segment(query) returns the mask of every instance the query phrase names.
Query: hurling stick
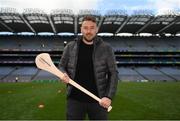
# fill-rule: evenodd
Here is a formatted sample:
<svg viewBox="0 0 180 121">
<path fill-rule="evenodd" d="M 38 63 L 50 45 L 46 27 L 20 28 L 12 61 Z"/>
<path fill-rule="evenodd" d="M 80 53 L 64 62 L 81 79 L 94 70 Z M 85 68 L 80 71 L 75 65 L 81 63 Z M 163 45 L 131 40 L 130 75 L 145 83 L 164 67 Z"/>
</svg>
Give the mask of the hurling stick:
<svg viewBox="0 0 180 121">
<path fill-rule="evenodd" d="M 35 60 L 36 66 L 40 69 L 47 71 L 55 75 L 61 79 L 63 78 L 64 74 L 64 73 L 59 70 L 53 63 L 49 54 L 47 53 L 42 53 L 38 55 L 37 55 Z M 69 80 L 69 84 L 70 84 L 80 90 L 94 99 L 99 102 L 101 101 L 101 99 L 92 93 L 90 92 L 86 89 L 71 79 Z M 112 106 L 109 106 L 107 110 L 109 112 L 112 108 Z"/>
</svg>

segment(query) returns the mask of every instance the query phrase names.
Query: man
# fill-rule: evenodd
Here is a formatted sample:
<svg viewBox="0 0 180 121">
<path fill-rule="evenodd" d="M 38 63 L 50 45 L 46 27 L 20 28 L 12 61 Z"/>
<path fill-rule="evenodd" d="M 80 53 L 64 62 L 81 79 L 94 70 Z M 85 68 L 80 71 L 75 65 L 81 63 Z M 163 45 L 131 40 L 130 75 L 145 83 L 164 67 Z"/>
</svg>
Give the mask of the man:
<svg viewBox="0 0 180 121">
<path fill-rule="evenodd" d="M 85 88 L 97 96 L 101 98 L 101 102 L 99 103 L 87 95 L 70 85 L 68 85 L 67 108 L 67 120 L 81 120 L 85 119 L 86 114 L 88 114 L 89 119 L 107 120 L 107 108 L 111 105 L 112 99 L 115 94 L 117 86 L 118 80 L 118 75 L 117 68 L 113 51 L 111 47 L 100 38 L 96 36 L 98 29 L 96 22 L 96 17 L 91 16 L 84 17 L 82 22 L 81 29 L 82 37 L 75 39 L 75 41 L 68 43 L 64 50 L 60 63 L 59 68 L 64 72 L 64 76 L 62 80 L 63 82 L 68 83 L 70 77 L 72 79 Z"/>
</svg>

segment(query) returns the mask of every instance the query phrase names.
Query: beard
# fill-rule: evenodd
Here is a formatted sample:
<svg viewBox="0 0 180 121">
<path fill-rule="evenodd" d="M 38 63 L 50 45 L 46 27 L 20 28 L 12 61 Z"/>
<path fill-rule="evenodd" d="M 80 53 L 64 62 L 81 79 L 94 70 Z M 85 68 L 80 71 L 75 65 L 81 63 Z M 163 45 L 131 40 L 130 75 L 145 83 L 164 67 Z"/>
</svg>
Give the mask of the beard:
<svg viewBox="0 0 180 121">
<path fill-rule="evenodd" d="M 83 39 L 88 42 L 92 42 L 95 37 L 96 36 L 88 35 L 91 37 L 85 36 L 83 36 Z"/>
</svg>

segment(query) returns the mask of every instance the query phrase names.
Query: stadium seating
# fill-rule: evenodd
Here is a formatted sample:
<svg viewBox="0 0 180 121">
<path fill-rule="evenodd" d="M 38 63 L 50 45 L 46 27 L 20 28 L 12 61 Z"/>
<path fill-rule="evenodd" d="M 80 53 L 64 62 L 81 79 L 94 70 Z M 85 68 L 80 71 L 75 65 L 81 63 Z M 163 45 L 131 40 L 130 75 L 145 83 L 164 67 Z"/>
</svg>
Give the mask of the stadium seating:
<svg viewBox="0 0 180 121">
<path fill-rule="evenodd" d="M 180 81 L 180 69 L 178 68 L 180 59 L 180 43 L 178 37 L 168 37 L 164 38 L 154 37 L 102 37 L 104 41 L 110 44 L 114 48 L 119 73 L 119 77 L 121 81 L 141 81 L 145 80 L 152 81 Z M 60 59 L 64 48 L 64 41 L 68 42 L 73 40 L 74 36 L 52 36 L 54 37 L 46 36 L 0 36 L 1 41 L 0 42 L 0 60 L 1 70 L 0 74 L 1 82 L 15 82 L 18 76 L 18 82 L 27 82 L 35 80 L 58 80 L 57 78 L 50 74 L 46 72 L 36 69 L 34 61 L 35 58 L 38 53 L 46 52 L 50 53 L 51 56 L 55 64 L 58 65 Z"/>
</svg>

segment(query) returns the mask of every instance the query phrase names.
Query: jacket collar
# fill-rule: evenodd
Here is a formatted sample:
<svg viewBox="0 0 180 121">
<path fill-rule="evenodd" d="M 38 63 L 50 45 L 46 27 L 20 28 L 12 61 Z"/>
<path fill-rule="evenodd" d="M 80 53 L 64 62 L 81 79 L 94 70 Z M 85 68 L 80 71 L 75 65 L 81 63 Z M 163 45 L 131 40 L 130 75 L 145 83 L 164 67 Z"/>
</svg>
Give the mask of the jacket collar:
<svg viewBox="0 0 180 121">
<path fill-rule="evenodd" d="M 99 37 L 95 36 L 95 37 L 93 41 L 95 42 L 93 42 L 95 46 L 96 46 L 102 42 L 102 39 Z M 79 45 L 80 41 L 82 41 L 82 36 L 78 36 L 80 37 L 75 38 L 75 42 L 76 40 Z"/>
</svg>

